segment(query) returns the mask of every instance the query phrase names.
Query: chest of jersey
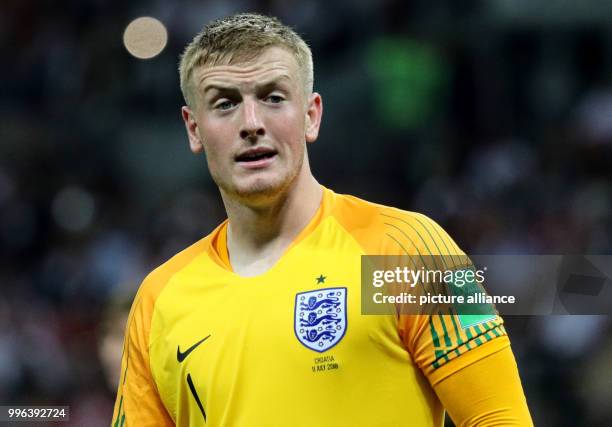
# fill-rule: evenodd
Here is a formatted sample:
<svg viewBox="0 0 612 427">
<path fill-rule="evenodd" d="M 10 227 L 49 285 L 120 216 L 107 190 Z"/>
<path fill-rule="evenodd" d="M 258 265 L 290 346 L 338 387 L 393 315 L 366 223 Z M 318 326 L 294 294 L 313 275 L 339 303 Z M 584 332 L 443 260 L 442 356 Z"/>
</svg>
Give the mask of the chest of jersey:
<svg viewBox="0 0 612 427">
<path fill-rule="evenodd" d="M 151 327 L 150 340 L 151 368 L 163 401 L 178 425 L 270 425 L 310 425 L 346 425 L 346 414 L 353 414 L 357 420 L 349 425 L 439 425 L 442 412 L 426 381 L 415 367 L 399 338 L 394 316 L 365 316 L 361 314 L 360 247 L 331 222 L 322 223 L 317 230 L 293 248 L 268 273 L 252 278 L 243 278 L 225 270 L 203 255 L 173 277 L 157 301 Z"/>
</svg>

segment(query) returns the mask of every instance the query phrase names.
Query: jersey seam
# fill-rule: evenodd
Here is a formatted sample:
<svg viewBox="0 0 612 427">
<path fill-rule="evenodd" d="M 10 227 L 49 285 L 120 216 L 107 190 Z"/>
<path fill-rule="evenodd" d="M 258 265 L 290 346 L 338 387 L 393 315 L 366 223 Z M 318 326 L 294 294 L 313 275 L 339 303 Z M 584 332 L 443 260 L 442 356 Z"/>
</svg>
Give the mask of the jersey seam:
<svg viewBox="0 0 612 427">
<path fill-rule="evenodd" d="M 336 218 L 332 211 L 329 216 L 335 223 L 343 230 L 345 234 L 349 236 L 352 241 L 361 249 L 361 256 L 368 255 L 368 253 L 358 240 L 351 234 L 340 220 Z M 397 315 L 392 315 L 394 322 L 396 330 L 399 334 L 399 315 L 395 314 Z M 401 342 L 401 336 L 400 339 Z"/>
</svg>

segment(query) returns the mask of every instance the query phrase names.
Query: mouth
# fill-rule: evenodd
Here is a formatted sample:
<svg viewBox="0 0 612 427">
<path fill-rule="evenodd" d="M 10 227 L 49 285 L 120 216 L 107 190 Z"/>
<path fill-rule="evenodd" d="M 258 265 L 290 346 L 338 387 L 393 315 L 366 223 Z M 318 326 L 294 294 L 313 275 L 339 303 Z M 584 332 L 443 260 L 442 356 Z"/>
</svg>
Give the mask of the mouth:
<svg viewBox="0 0 612 427">
<path fill-rule="evenodd" d="M 235 158 L 236 162 L 245 166 L 265 166 L 277 155 L 277 151 L 272 149 L 263 147 L 260 147 L 247 150 L 239 154 Z"/>
</svg>

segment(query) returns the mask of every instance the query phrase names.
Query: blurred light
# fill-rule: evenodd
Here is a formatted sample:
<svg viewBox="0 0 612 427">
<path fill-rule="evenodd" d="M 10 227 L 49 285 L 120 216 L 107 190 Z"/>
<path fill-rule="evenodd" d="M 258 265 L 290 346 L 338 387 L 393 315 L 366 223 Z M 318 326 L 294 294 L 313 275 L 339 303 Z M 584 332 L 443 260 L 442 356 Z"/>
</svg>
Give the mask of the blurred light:
<svg viewBox="0 0 612 427">
<path fill-rule="evenodd" d="M 137 58 L 144 59 L 150 59 L 160 54 L 167 44 L 168 36 L 166 28 L 163 23 L 156 19 L 151 17 L 140 17 L 129 23 L 123 35 L 123 41 L 126 48 L 130 54 Z"/>
<path fill-rule="evenodd" d="M 55 198 L 52 205 L 52 210 L 53 216 L 58 225 L 65 229 L 72 231 L 82 231 L 90 225 L 93 219 L 95 211 L 95 205 L 93 197 L 87 192 L 82 189 L 74 187 L 68 187 L 59 192 Z"/>
<path fill-rule="evenodd" d="M 417 129 L 425 125 L 436 111 L 441 100 L 440 96 L 446 87 L 449 74 L 449 69 L 443 57 L 430 45 L 413 40 L 399 37 L 381 37 L 370 42 L 366 49 L 366 62 L 369 72 L 375 83 L 377 89 L 374 93 L 376 104 L 376 111 L 381 122 L 391 128 L 400 129 Z"/>
</svg>

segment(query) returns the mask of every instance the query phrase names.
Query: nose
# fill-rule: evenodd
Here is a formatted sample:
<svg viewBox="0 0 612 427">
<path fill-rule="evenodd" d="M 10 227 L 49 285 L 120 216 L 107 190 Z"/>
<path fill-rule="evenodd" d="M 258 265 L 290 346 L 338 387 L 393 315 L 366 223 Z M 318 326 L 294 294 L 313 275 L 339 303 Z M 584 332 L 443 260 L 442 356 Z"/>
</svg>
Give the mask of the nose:
<svg viewBox="0 0 612 427">
<path fill-rule="evenodd" d="M 258 106 L 256 101 L 244 99 L 243 104 L 243 120 L 240 129 L 240 137 L 243 139 L 251 139 L 256 140 L 257 138 L 265 135 L 265 130 Z"/>
</svg>

